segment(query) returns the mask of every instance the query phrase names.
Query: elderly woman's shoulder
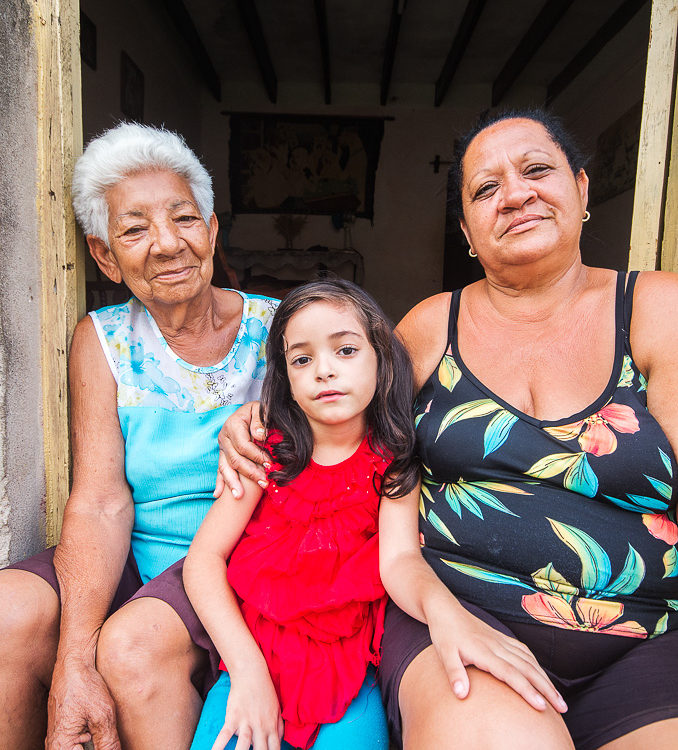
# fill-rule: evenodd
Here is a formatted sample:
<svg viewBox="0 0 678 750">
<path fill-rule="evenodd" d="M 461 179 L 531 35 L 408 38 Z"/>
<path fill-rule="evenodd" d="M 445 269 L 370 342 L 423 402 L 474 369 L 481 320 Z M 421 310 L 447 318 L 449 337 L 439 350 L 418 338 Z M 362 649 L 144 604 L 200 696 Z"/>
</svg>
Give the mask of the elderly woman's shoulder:
<svg viewBox="0 0 678 750">
<path fill-rule="evenodd" d="M 406 314 L 397 326 L 397 330 L 404 336 L 408 335 L 411 331 L 421 328 L 428 330 L 442 325 L 443 330 L 447 330 L 451 296 L 450 292 L 444 292 L 425 299 L 419 303 Z"/>
<path fill-rule="evenodd" d="M 647 271 L 639 274 L 635 286 L 633 303 L 634 317 L 647 315 L 652 317 L 659 316 L 664 317 L 668 314 L 674 315 L 678 314 L 678 273 L 663 271 Z"/>
</svg>

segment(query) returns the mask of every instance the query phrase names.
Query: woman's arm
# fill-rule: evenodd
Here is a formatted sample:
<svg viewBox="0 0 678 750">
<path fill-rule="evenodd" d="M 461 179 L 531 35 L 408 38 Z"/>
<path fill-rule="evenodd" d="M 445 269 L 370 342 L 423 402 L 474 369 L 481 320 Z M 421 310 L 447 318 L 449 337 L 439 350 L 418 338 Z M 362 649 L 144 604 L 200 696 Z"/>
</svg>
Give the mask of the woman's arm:
<svg viewBox="0 0 678 750">
<path fill-rule="evenodd" d="M 674 454 L 678 455 L 678 274 L 667 272 L 646 272 L 639 275 L 636 285 L 630 334 L 631 346 L 635 363 L 648 380 L 647 397 L 648 409 L 661 426 L 671 445 Z"/>
<path fill-rule="evenodd" d="M 404 498 L 394 499 L 383 497 L 381 501 L 379 523 L 380 547 L 380 572 L 386 590 L 397 605 L 412 617 L 428 625 L 432 642 L 445 669 L 452 689 L 458 698 L 464 699 L 469 693 L 469 679 L 465 668 L 472 665 L 489 673 L 512 688 L 537 710 L 545 710 L 547 700 L 560 712 L 567 710 L 566 705 L 527 647 L 517 640 L 495 630 L 464 609 L 421 556 L 418 533 L 419 487 Z"/>
<path fill-rule="evenodd" d="M 227 561 L 238 542 L 261 497 L 262 489 L 250 480 L 242 478 L 245 491 L 242 499 L 237 500 L 226 490 L 213 504 L 195 536 L 185 561 L 183 571 L 184 584 L 191 603 L 215 645 L 231 676 L 231 690 L 225 712 L 225 724 L 215 748 L 223 748 L 236 733 L 247 748 L 252 743 L 254 750 L 279 748 L 282 735 L 282 720 L 277 696 L 263 655 L 243 618 L 238 601 L 227 579 Z"/>
<path fill-rule="evenodd" d="M 71 401 L 71 429 L 73 453 L 73 482 L 64 517 L 61 539 L 55 553 L 54 564 L 61 591 L 60 639 L 50 692 L 47 748 L 72 748 L 83 734 L 91 734 L 97 746 L 119 748 L 112 697 L 95 668 L 95 655 L 98 636 L 116 590 L 128 553 L 134 514 L 132 497 L 125 479 L 124 446 L 117 413 L 117 387 L 97 337 L 93 323 L 89 317 L 77 324 L 68 361 Z"/>
</svg>

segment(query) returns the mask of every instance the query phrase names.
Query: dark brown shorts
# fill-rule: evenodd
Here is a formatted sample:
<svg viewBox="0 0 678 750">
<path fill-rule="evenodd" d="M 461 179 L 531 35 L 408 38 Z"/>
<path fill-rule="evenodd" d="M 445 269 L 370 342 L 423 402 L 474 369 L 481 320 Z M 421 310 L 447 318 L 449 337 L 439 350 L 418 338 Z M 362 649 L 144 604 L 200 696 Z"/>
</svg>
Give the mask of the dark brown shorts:
<svg viewBox="0 0 678 750">
<path fill-rule="evenodd" d="M 570 707 L 563 717 L 577 750 L 594 750 L 639 728 L 658 721 L 678 717 L 678 631 L 671 631 L 653 639 L 641 640 L 620 636 L 560 629 L 537 623 L 503 623 L 484 610 L 460 600 L 461 604 L 473 614 L 497 630 L 520 640 L 528 646 Z M 382 642 L 382 658 L 378 672 L 392 739 L 402 748 L 401 720 L 398 702 L 398 693 L 402 676 L 415 657 L 431 644 L 428 627 L 410 617 L 391 602 L 387 608 L 385 630 Z"/>
<path fill-rule="evenodd" d="M 146 597 L 152 597 L 162 600 L 171 606 L 181 619 L 188 631 L 193 643 L 205 652 L 205 669 L 193 677 L 194 686 L 204 698 L 211 687 L 219 676 L 219 655 L 189 601 L 183 586 L 182 574 L 183 558 L 144 585 L 141 580 L 134 557 L 130 551 L 115 595 L 109 611 L 109 616 L 130 601 Z M 54 547 L 32 557 L 9 566 L 9 569 L 25 570 L 36 574 L 52 586 L 59 597 L 60 590 L 53 564 Z"/>
</svg>

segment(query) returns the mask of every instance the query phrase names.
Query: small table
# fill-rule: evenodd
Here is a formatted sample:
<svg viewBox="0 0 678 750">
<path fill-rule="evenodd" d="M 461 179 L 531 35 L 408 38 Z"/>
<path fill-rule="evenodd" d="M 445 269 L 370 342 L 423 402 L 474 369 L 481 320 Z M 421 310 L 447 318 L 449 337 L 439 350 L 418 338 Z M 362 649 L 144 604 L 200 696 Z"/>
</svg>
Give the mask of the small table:
<svg viewBox="0 0 678 750">
<path fill-rule="evenodd" d="M 252 269 L 256 267 L 273 276 L 285 267 L 308 277 L 309 272 L 315 272 L 319 277 L 328 271 L 335 271 L 345 265 L 352 265 L 352 280 L 358 284 L 362 284 L 364 277 L 364 267 L 362 254 L 353 249 L 334 249 L 310 250 L 291 249 L 269 250 L 246 250 L 235 247 L 224 248 L 229 265 L 243 274 L 243 288 L 248 286 L 252 273 Z M 309 280 L 301 278 L 299 282 Z"/>
</svg>

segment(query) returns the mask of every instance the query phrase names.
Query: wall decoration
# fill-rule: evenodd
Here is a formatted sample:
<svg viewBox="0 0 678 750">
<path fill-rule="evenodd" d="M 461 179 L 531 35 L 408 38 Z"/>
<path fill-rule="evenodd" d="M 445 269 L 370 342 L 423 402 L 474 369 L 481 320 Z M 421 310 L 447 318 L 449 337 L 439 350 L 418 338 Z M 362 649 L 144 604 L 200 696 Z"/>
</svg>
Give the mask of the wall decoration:
<svg viewBox="0 0 678 750">
<path fill-rule="evenodd" d="M 80 11 L 80 50 L 81 58 L 88 66 L 94 70 L 97 68 L 97 41 L 96 26 L 88 16 L 82 11 Z"/>
<path fill-rule="evenodd" d="M 358 217 L 373 219 L 374 188 L 383 128 L 383 118 L 362 118 L 250 114 L 230 114 L 231 131 L 229 169 L 233 213 L 353 214 Z"/>
<path fill-rule="evenodd" d="M 597 140 L 596 151 L 589 171 L 590 179 L 590 207 L 600 204 L 626 191 L 634 189 L 638 155 L 639 138 L 642 109 L 642 102 L 638 102 L 600 134 Z"/>
<path fill-rule="evenodd" d="M 139 122 L 143 122 L 144 98 L 144 76 L 142 72 L 130 57 L 123 50 L 121 53 L 121 92 L 120 107 L 122 112 L 128 120 Z"/>
</svg>

